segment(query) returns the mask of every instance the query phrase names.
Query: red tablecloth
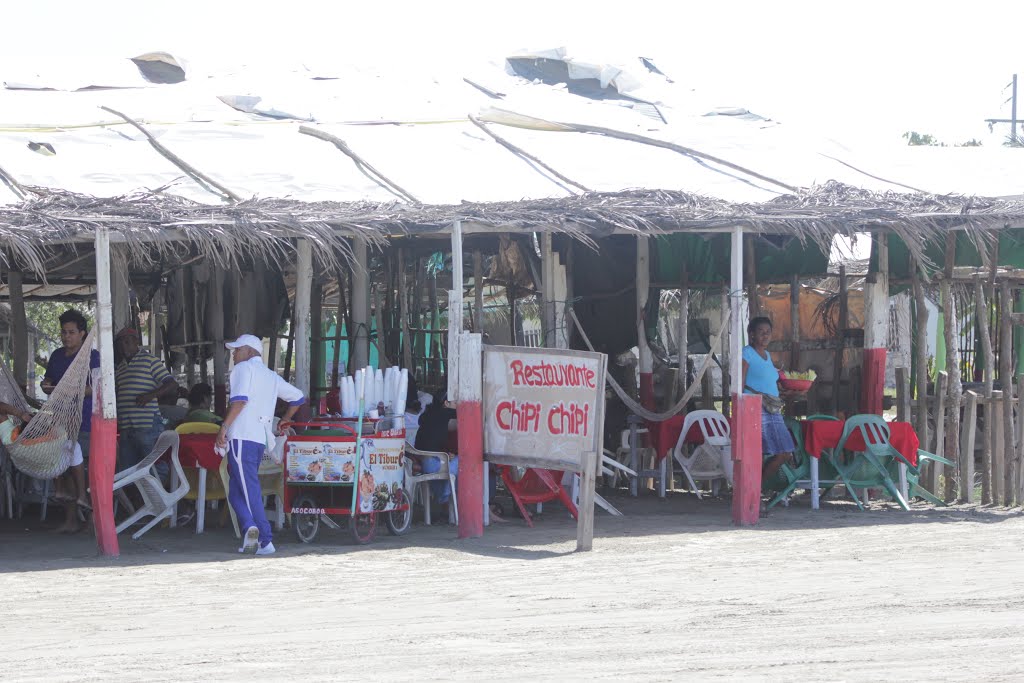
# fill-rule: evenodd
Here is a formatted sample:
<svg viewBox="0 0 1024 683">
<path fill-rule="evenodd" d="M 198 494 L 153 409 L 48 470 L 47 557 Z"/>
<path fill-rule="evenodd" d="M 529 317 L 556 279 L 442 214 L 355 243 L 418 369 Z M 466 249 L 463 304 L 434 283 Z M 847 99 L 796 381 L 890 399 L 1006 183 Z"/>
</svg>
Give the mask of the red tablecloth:
<svg viewBox="0 0 1024 683">
<path fill-rule="evenodd" d="M 209 470 L 218 470 L 222 459 L 213 451 L 217 434 L 180 434 L 179 439 L 179 461 L 183 467 L 202 467 Z"/>
<path fill-rule="evenodd" d="M 677 443 L 686 415 L 680 414 L 660 422 L 645 421 L 645 425 L 648 430 L 648 438 L 650 446 L 654 448 L 659 459 L 664 457 Z M 703 443 L 703 436 L 699 424 L 694 423 L 688 431 L 685 442 L 696 444 Z"/>
<path fill-rule="evenodd" d="M 802 426 L 804 442 L 804 450 L 813 457 L 820 458 L 823 449 L 837 447 L 846 422 L 839 421 L 813 420 L 804 422 Z M 888 422 L 891 445 L 911 463 L 916 465 L 919 440 L 910 422 Z M 862 435 L 859 429 L 849 436 L 845 446 L 847 450 L 857 451 L 867 449 Z"/>
</svg>

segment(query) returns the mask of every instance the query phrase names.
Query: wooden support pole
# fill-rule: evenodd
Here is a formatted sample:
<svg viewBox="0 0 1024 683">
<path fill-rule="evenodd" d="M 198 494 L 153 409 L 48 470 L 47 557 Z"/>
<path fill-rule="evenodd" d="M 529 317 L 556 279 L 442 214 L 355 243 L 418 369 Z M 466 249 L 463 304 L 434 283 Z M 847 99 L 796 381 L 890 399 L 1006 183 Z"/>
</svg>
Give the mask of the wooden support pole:
<svg viewBox="0 0 1024 683">
<path fill-rule="evenodd" d="M 299 239 L 297 249 L 296 281 L 295 292 L 295 328 L 293 332 L 295 355 L 295 377 L 294 385 L 302 391 L 305 396 L 312 400 L 310 393 L 310 356 L 311 314 L 310 309 L 313 277 L 311 245 L 307 239 Z"/>
<path fill-rule="evenodd" d="M 962 392 L 960 360 L 959 333 L 960 329 L 955 299 L 952 294 L 951 285 L 955 262 L 956 235 L 950 231 L 946 237 L 945 262 L 945 275 L 941 288 L 944 305 L 944 335 L 946 350 L 946 370 L 948 377 L 949 404 L 952 409 L 947 420 L 941 412 L 936 414 L 936 421 L 945 420 L 945 450 L 935 452 L 941 454 L 954 463 L 959 463 L 960 429 L 960 407 Z M 955 482 L 957 475 L 955 467 L 948 468 L 940 463 L 936 463 L 933 467 L 937 470 L 946 470 L 944 488 L 942 492 L 935 489 L 934 493 L 948 502 L 955 501 Z"/>
<path fill-rule="evenodd" d="M 791 338 L 790 353 L 790 368 L 795 371 L 800 370 L 800 326 L 799 305 L 800 285 L 799 274 L 793 273 L 790 284 L 790 305 L 791 325 L 790 334 Z"/>
<path fill-rule="evenodd" d="M 460 220 L 455 220 L 452 225 L 451 247 L 452 263 L 452 288 L 449 292 L 448 323 L 448 339 L 447 376 L 449 400 L 457 403 L 460 399 L 461 387 L 459 377 L 462 365 L 460 344 L 463 330 L 463 294 L 464 290 L 463 269 L 463 248 L 462 225 Z"/>
<path fill-rule="evenodd" d="M 402 350 L 402 362 L 404 367 L 413 373 L 412 354 L 412 342 L 410 338 L 409 321 L 409 306 L 407 286 L 406 259 L 406 247 L 398 247 L 398 271 L 399 313 L 401 320 Z"/>
<path fill-rule="evenodd" d="M 346 300 L 344 295 L 346 287 L 346 279 L 345 274 L 339 271 L 336 281 L 338 290 L 337 295 L 338 299 L 335 318 L 335 335 L 333 341 L 334 352 L 331 365 L 331 387 L 336 388 L 340 386 L 340 377 L 342 373 L 341 361 L 342 353 L 342 341 L 347 335 L 345 329 L 345 320 Z M 347 375 L 347 366 L 345 370 Z"/>
<path fill-rule="evenodd" d="M 93 373 L 94 405 L 91 428 L 89 476 L 94 528 L 100 555 L 119 557 L 119 546 L 116 532 L 113 505 L 113 486 L 117 449 L 117 422 L 114 365 L 109 236 L 108 228 L 98 225 L 95 232 L 97 319 L 100 370 Z"/>
<path fill-rule="evenodd" d="M 961 451 L 960 474 L 960 493 L 959 500 L 963 503 L 976 503 L 976 498 L 974 490 L 975 466 L 975 450 L 977 427 L 977 411 L 979 395 L 973 391 L 967 391 L 966 396 L 966 406 L 964 412 L 963 444 Z"/>
<path fill-rule="evenodd" d="M 899 367 L 895 369 L 897 421 L 905 422 L 910 420 L 911 411 L 910 390 L 907 368 Z"/>
<path fill-rule="evenodd" d="M 352 243 L 354 261 L 352 273 L 352 289 L 350 303 L 352 323 L 352 328 L 348 332 L 350 343 L 351 370 L 358 370 L 366 367 L 369 363 L 370 356 L 369 339 L 369 326 L 370 322 L 369 313 L 369 262 L 367 252 L 367 241 L 357 236 Z"/>
<path fill-rule="evenodd" d="M 323 317 L 323 287 L 320 278 L 314 274 L 311 280 L 310 289 L 310 344 L 309 367 L 310 378 L 309 383 L 310 391 L 308 398 L 310 406 L 313 410 L 317 409 L 321 391 L 316 388 L 324 385 L 323 358 L 324 338 Z"/>
<path fill-rule="evenodd" d="M 750 319 L 759 316 L 761 310 L 757 287 L 757 276 L 755 256 L 753 245 L 754 235 L 745 235 L 744 240 L 744 277 L 746 289 L 748 306 L 748 315 Z"/>
<path fill-rule="evenodd" d="M 674 404 L 678 397 L 686 393 L 688 380 L 688 325 L 690 306 L 690 302 L 687 266 L 685 260 L 682 264 L 682 271 L 679 295 L 679 316 L 677 324 L 677 352 L 678 360 L 675 387 L 672 403 Z"/>
<path fill-rule="evenodd" d="M 483 260 L 481 250 L 473 250 L 474 300 L 473 323 L 473 331 L 480 334 L 484 334 L 484 321 L 485 319 L 483 307 Z"/>
<path fill-rule="evenodd" d="M 18 271 L 10 271 L 8 285 L 11 310 L 11 329 L 10 340 L 12 351 L 13 372 L 16 382 L 24 393 L 27 389 L 28 353 L 28 341 L 27 321 L 23 295 L 23 274 Z"/>
<path fill-rule="evenodd" d="M 943 370 L 937 376 L 935 386 L 935 394 L 937 401 L 935 413 L 935 440 L 933 453 L 942 457 L 944 451 L 945 443 L 945 413 L 948 372 Z M 926 488 L 934 494 L 941 497 L 941 477 L 944 472 L 940 463 L 932 463 L 926 482 Z M 918 413 L 927 416 L 927 402 L 925 394 L 918 393 Z M 959 412 L 959 405 L 954 409 Z"/>
<path fill-rule="evenodd" d="M 163 361 L 163 351 L 162 328 L 160 324 L 160 317 L 163 304 L 163 286 L 158 286 L 154 293 L 150 303 L 149 333 L 150 353 L 157 359 Z"/>
<path fill-rule="evenodd" d="M 1015 457 L 1015 496 L 1017 504 L 1024 504 L 1024 373 L 1019 373 L 1017 377 L 1017 408 L 1016 429 L 1017 435 Z"/>
<path fill-rule="evenodd" d="M 915 382 L 917 389 L 918 405 L 915 423 L 915 429 L 921 444 L 929 444 L 928 433 L 927 386 L 928 380 L 927 364 L 928 350 L 928 332 L 929 316 L 922 284 L 920 278 L 919 267 L 915 259 L 911 258 L 911 280 L 916 312 L 915 318 L 917 343 L 916 347 Z"/>
<path fill-rule="evenodd" d="M 1008 508 L 1016 504 L 1015 443 L 1015 432 L 1013 416 L 1014 390 L 1014 382 L 1012 374 L 1013 362 L 1013 349 L 1012 328 L 1009 314 L 1012 310 L 1013 304 L 1009 282 L 1003 281 L 1000 287 L 1000 336 L 999 375 L 1003 394 L 1002 409 L 1003 431 L 995 437 L 1003 440 L 1005 459 L 1001 475 L 1004 481 L 1002 486 L 1004 503 Z"/>
<path fill-rule="evenodd" d="M 734 488 L 732 510 L 733 523 L 737 525 L 755 525 L 759 518 L 762 458 L 761 437 L 761 400 L 759 395 L 744 394 L 742 390 L 741 336 L 741 311 L 743 288 L 743 230 L 737 225 L 731 234 L 730 277 L 729 289 L 732 305 L 729 372 L 732 386 L 736 388 L 732 408 L 730 429 L 731 433 L 731 456 L 734 462 Z"/>
<path fill-rule="evenodd" d="M 210 311 L 210 320 L 214 337 L 213 351 L 214 383 L 215 412 L 219 415 L 225 415 L 227 410 L 227 387 L 228 373 L 227 352 L 224 342 L 225 333 L 224 316 L 224 302 L 225 272 L 219 268 L 214 268 L 212 274 L 208 304 Z"/>
<path fill-rule="evenodd" d="M 993 502 L 992 493 L 991 468 L 993 443 L 992 442 L 992 407 L 991 402 L 994 382 L 993 367 L 995 363 L 989 328 L 990 318 L 990 312 L 985 290 L 978 280 L 975 284 L 975 293 L 976 313 L 982 349 L 984 389 L 982 445 L 982 460 L 981 464 L 982 478 L 982 491 L 981 500 L 982 504 L 989 504 Z"/>
<path fill-rule="evenodd" d="M 834 358 L 832 382 L 832 398 L 831 403 L 833 415 L 839 413 L 839 402 L 841 391 L 843 361 L 846 332 L 849 325 L 848 316 L 848 303 L 847 299 L 848 287 L 845 265 L 841 265 L 839 275 L 839 313 L 837 325 L 838 329 L 838 343 Z"/>
<path fill-rule="evenodd" d="M 992 503 L 996 505 L 1003 505 L 1005 500 L 1004 479 L 1003 475 L 1005 466 L 1005 441 L 1003 437 L 1004 422 L 1003 417 L 1003 412 L 1000 405 L 1002 401 L 1004 391 L 993 391 L 991 402 L 986 406 L 986 410 L 991 416 L 992 427 L 991 432 L 991 440 L 993 444 L 992 460 L 990 470 L 990 474 L 992 498 Z"/>
<path fill-rule="evenodd" d="M 728 418 L 731 414 L 731 402 L 734 374 L 731 370 L 733 366 L 733 343 L 742 350 L 742 326 L 740 312 L 742 297 L 738 291 L 735 296 L 730 297 L 729 286 L 722 288 L 721 299 L 721 310 L 723 322 L 727 311 L 732 311 L 731 325 L 724 330 L 722 343 L 721 384 L 722 414 Z M 707 381 L 706 385 L 709 389 L 707 409 L 714 410 L 714 394 L 711 373 L 706 373 Z M 742 378 L 741 372 L 737 380 L 738 393 L 743 393 L 743 389 L 738 384 Z M 738 363 L 742 368 L 742 357 Z"/>
<path fill-rule="evenodd" d="M 653 355 L 647 341 L 646 329 L 647 325 L 646 312 L 649 297 L 650 283 L 650 239 L 645 235 L 637 236 L 636 267 L 635 275 L 636 291 L 636 323 L 637 343 L 639 355 L 639 396 L 641 405 L 649 410 L 655 410 L 655 400 L 653 386 Z"/>
</svg>

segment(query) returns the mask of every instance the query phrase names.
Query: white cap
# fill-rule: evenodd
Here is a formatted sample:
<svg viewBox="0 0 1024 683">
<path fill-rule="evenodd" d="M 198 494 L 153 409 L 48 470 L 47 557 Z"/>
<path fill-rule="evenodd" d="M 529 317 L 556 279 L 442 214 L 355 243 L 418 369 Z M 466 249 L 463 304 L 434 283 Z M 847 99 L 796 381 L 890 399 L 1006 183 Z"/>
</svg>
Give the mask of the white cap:
<svg viewBox="0 0 1024 683">
<path fill-rule="evenodd" d="M 250 347 L 262 355 L 263 349 L 263 344 L 259 338 L 250 334 L 243 334 L 236 339 L 235 341 L 226 343 L 225 346 L 230 349 L 235 349 L 243 347 Z"/>
</svg>

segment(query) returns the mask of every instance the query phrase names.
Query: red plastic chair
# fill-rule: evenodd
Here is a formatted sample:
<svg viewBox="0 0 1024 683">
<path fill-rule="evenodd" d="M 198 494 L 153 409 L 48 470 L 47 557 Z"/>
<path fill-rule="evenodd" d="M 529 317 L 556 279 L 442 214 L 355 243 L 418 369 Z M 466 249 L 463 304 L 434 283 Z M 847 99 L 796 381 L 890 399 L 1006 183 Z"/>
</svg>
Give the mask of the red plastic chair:
<svg viewBox="0 0 1024 683">
<path fill-rule="evenodd" d="M 523 477 L 519 481 L 514 480 L 512 466 L 498 465 L 505 486 L 512 496 L 524 519 L 530 527 L 533 527 L 531 516 L 526 510 L 525 505 L 530 504 L 544 503 L 557 499 L 562 502 L 574 518 L 577 518 L 577 509 L 570 496 L 561 483 L 563 473 L 561 471 L 531 468 L 527 469 Z"/>
</svg>

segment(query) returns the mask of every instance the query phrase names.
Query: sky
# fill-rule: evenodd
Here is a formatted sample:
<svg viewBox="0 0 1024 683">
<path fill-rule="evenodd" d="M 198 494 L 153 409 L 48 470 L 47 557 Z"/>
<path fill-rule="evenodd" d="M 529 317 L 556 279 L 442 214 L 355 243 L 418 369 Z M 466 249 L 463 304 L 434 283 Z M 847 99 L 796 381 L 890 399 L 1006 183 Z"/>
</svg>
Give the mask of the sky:
<svg viewBox="0 0 1024 683">
<path fill-rule="evenodd" d="M 950 144 L 976 138 L 998 146 L 1005 126 L 990 135 L 984 118 L 1009 116 L 1007 84 L 1018 67 L 1024 77 L 1024 56 L 1017 45 L 1024 21 L 1024 4 L 981 0 L 965 2 L 680 2 L 562 2 L 527 0 L 505 3 L 482 1 L 355 3 L 333 2 L 185 1 L 157 3 L 120 0 L 39 0 L 5 6 L 0 60 L 75 59 L 163 50 L 197 63 L 214 60 L 242 63 L 258 68 L 280 58 L 326 64 L 339 59 L 398 61 L 420 69 L 441 61 L 471 58 L 498 61 L 515 50 L 567 46 L 572 54 L 651 58 L 670 77 L 726 105 L 741 106 L 784 123 L 843 140 L 897 145 L 907 130 L 929 133 Z"/>
</svg>

